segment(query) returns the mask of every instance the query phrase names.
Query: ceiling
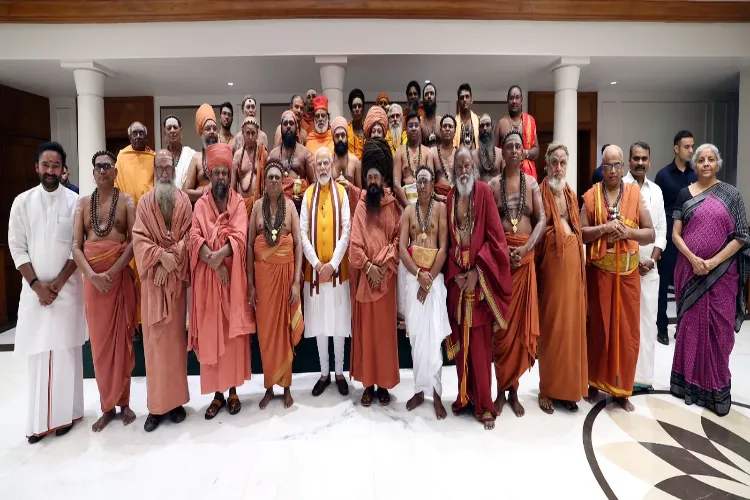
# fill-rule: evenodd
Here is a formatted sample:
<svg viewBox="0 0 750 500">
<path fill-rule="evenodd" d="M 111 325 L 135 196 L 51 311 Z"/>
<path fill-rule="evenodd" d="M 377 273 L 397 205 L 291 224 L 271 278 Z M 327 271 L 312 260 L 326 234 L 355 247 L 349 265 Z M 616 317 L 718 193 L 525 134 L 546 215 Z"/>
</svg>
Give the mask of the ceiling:
<svg viewBox="0 0 750 500">
<path fill-rule="evenodd" d="M 251 91 L 257 95 L 286 95 L 320 86 L 319 68 L 313 56 L 275 56 L 271 57 L 239 57 L 97 60 L 100 64 L 114 71 L 116 75 L 106 79 L 105 96 L 151 95 L 156 96 L 188 96 L 242 94 Z M 345 92 L 357 85 L 368 93 L 382 90 L 403 92 L 409 80 L 432 80 L 437 84 L 439 93 L 452 92 L 463 82 L 470 82 L 475 94 L 503 92 L 512 84 L 518 83 L 530 90 L 553 90 L 554 84 L 550 68 L 556 57 L 528 56 L 407 55 L 348 56 Z M 580 91 L 612 90 L 611 81 L 617 81 L 617 90 L 634 91 L 697 91 L 736 92 L 739 84 L 739 69 L 747 66 L 747 60 L 728 58 L 656 58 L 592 57 L 590 64 L 582 69 L 579 86 Z M 61 67 L 59 60 L 0 60 L 0 84 L 48 97 L 70 97 L 76 95 L 72 72 Z M 229 87 L 226 82 L 233 82 L 235 87 Z"/>
</svg>

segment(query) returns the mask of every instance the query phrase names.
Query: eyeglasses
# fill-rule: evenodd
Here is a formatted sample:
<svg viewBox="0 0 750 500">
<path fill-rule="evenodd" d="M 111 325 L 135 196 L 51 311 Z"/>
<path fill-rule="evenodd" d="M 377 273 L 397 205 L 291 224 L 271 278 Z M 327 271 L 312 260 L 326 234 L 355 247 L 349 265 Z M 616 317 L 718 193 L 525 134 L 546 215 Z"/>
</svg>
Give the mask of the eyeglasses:
<svg viewBox="0 0 750 500">
<path fill-rule="evenodd" d="M 105 173 L 114 167 L 111 163 L 98 163 L 94 165 L 94 169 L 99 171 Z"/>
<path fill-rule="evenodd" d="M 426 179 L 422 178 L 424 179 L 418 179 L 415 183 L 419 186 L 425 186 L 430 184 L 431 182 L 431 180 L 430 179 Z"/>
<path fill-rule="evenodd" d="M 619 170 L 623 168 L 624 166 L 625 165 L 621 162 L 617 162 L 619 163 L 606 164 L 602 164 L 602 170 L 605 171 Z"/>
</svg>

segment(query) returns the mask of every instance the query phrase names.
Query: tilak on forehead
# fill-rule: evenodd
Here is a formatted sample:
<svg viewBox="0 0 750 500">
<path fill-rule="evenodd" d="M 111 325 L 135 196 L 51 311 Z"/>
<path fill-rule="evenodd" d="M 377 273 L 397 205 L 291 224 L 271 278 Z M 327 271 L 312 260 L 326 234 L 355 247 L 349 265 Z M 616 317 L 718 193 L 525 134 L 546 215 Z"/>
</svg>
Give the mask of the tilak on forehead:
<svg viewBox="0 0 750 500">
<path fill-rule="evenodd" d="M 510 143 L 516 142 L 522 145 L 523 141 L 521 133 L 515 130 L 511 130 L 510 132 L 505 135 L 502 142 L 503 146 Z"/>
<path fill-rule="evenodd" d="M 292 111 L 288 109 L 283 112 L 282 111 L 281 120 L 283 123 L 285 116 L 289 115 L 295 122 L 296 124 L 296 116 L 293 111 Z"/>
<path fill-rule="evenodd" d="M 423 179 L 427 179 L 430 183 L 433 179 L 433 173 L 431 169 L 427 166 L 423 165 L 419 167 L 419 168 L 416 175 L 417 180 Z"/>
</svg>

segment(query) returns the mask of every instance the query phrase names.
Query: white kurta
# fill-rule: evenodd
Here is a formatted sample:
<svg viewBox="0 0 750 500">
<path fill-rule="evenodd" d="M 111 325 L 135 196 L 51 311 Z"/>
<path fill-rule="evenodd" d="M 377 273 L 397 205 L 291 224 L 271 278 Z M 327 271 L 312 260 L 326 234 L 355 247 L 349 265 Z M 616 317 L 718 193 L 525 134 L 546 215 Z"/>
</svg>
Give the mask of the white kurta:
<svg viewBox="0 0 750 500">
<path fill-rule="evenodd" d="M 310 294 L 310 283 L 305 282 L 303 291 L 304 299 L 305 338 L 321 336 L 349 337 L 351 333 L 351 312 L 350 285 L 348 280 L 340 284 L 324 283 L 319 286 L 319 293 Z M 334 272 L 338 270 L 349 246 L 351 219 L 348 197 L 345 192 L 340 202 L 341 224 L 341 232 L 332 257 L 329 263 L 333 266 Z M 311 223 L 308 208 L 308 194 L 313 190 L 308 190 L 303 197 L 300 214 L 300 227 L 301 239 L 304 256 L 314 269 L 320 261 L 310 239 L 310 229 Z M 335 237 L 331 232 L 331 238 Z"/>
<path fill-rule="evenodd" d="M 183 148 L 178 162 L 175 169 L 175 176 L 174 185 L 180 189 L 184 189 L 184 185 L 188 174 L 190 162 L 197 151 L 187 146 L 183 146 Z"/>
<path fill-rule="evenodd" d="M 443 359 L 441 347 L 443 340 L 452 332 L 446 307 L 447 291 L 442 273 L 435 277 L 429 292 L 423 305 L 417 298 L 417 293 L 420 287 L 419 283 L 415 276 L 406 272 L 401 282 L 399 288 L 404 300 L 405 321 L 412 350 L 414 381 L 415 379 L 415 393 L 424 392 L 426 397 L 432 396 L 434 390 L 438 395 L 442 395 L 441 374 Z"/>
<path fill-rule="evenodd" d="M 641 276 L 640 333 L 640 345 L 635 377 L 635 386 L 643 388 L 651 388 L 653 381 L 655 348 L 657 333 L 656 319 L 658 306 L 659 276 L 656 264 L 645 276 Z M 640 190 L 651 217 L 656 232 L 655 243 L 639 247 L 639 256 L 641 261 L 650 259 L 654 248 L 666 249 L 667 235 L 666 217 L 662 192 L 659 186 L 647 179 Z M 629 172 L 622 180 L 632 184 L 637 183 Z"/>
<path fill-rule="evenodd" d="M 81 347 L 89 337 L 85 319 L 82 274 L 75 271 L 50 306 L 40 306 L 38 297 L 25 280 L 22 280 L 14 351 L 16 356 L 27 356 L 29 360 L 29 408 L 27 431 L 28 435 L 43 435 L 82 417 L 83 404 L 82 393 L 82 370 Z M 48 192 L 40 185 L 17 196 L 13 203 L 9 221 L 8 244 L 16 269 L 30 262 L 39 281 L 50 281 L 56 278 L 72 255 L 74 217 L 79 195 L 61 186 L 54 192 Z"/>
</svg>

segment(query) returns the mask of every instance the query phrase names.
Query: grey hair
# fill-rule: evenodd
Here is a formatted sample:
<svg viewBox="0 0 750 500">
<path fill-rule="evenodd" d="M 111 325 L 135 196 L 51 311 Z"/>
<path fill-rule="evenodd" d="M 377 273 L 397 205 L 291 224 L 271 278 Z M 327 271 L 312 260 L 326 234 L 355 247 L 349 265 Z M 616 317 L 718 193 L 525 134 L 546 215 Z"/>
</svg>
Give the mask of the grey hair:
<svg viewBox="0 0 750 500">
<path fill-rule="evenodd" d="M 146 136 L 148 135 L 148 131 L 146 126 L 143 124 L 139 122 L 134 122 L 128 127 L 127 131 L 127 135 L 129 136 L 131 135 L 132 127 L 137 124 L 143 126 Z"/>
<path fill-rule="evenodd" d="M 460 145 L 456 150 L 454 154 L 454 159 L 452 173 L 452 182 L 455 186 L 457 180 L 456 169 L 456 162 L 459 154 L 464 153 L 468 154 L 472 161 L 474 179 L 477 180 L 479 179 L 479 172 L 478 167 L 474 159 L 471 149 L 470 149 L 464 145 Z"/>
<path fill-rule="evenodd" d="M 552 155 L 555 151 L 561 150 L 565 152 L 566 156 L 570 157 L 569 156 L 569 152 L 567 147 L 561 142 L 554 141 L 549 144 L 545 155 L 546 161 L 549 162 Z"/>
<path fill-rule="evenodd" d="M 401 106 L 397 103 L 391 103 L 388 112 L 387 116 L 390 117 L 391 114 L 396 111 L 397 108 L 403 115 L 403 110 Z"/>
<path fill-rule="evenodd" d="M 718 148 L 713 144 L 708 143 L 704 143 L 695 149 L 693 155 L 691 159 L 691 163 L 694 167 L 699 157 L 699 154 L 703 149 L 710 148 L 716 157 L 719 165 L 719 169 L 721 169 L 723 165 L 723 160 Z"/>
</svg>

